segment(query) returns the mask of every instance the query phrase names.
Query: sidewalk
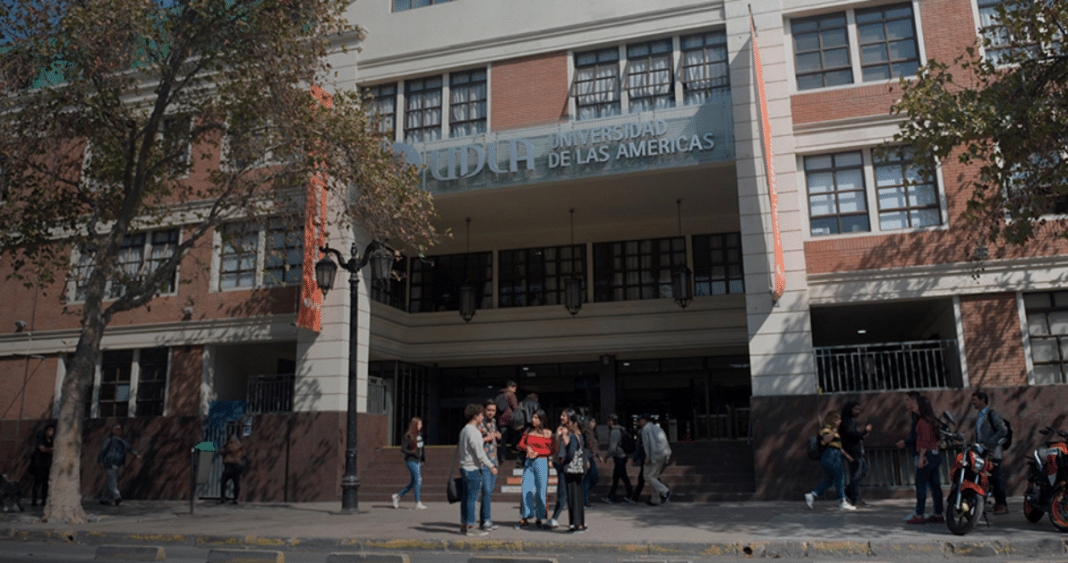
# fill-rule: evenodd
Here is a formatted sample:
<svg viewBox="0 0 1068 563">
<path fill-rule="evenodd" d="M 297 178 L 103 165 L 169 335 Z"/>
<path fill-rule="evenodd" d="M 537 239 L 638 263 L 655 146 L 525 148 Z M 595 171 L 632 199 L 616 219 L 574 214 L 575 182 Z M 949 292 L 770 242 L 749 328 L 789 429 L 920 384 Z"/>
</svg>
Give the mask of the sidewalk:
<svg viewBox="0 0 1068 563">
<path fill-rule="evenodd" d="M 810 510 L 801 502 L 673 503 L 659 507 L 600 503 L 585 512 L 590 531 L 581 535 L 566 532 L 566 510 L 562 515 L 563 528 L 556 530 L 515 530 L 511 526 L 518 518 L 518 504 L 502 502 L 494 505 L 494 517 L 499 529 L 482 538 L 459 535 L 459 504 L 429 503 L 427 510 L 412 510 L 410 496 L 398 511 L 388 503 L 361 503 L 359 514 L 340 514 L 340 503 L 251 503 L 234 506 L 202 502 L 190 516 L 188 501 L 126 501 L 118 508 L 85 503 L 92 522 L 72 526 L 39 522 L 41 508 L 19 514 L 0 514 L 0 540 L 75 541 L 92 544 L 189 545 L 331 551 L 409 552 L 422 550 L 515 553 L 617 552 L 630 555 L 741 555 L 799 557 L 806 556 L 891 557 L 895 554 L 1028 555 L 1054 556 L 1066 554 L 1065 537 L 1044 517 L 1037 525 L 1025 521 L 1019 498 L 1010 500 L 1010 515 L 989 516 L 990 526 L 982 522 L 968 536 L 953 536 L 944 524 L 906 525 L 903 520 L 910 513 L 914 500 L 875 500 L 854 512 L 841 512 L 834 502 L 823 500 Z"/>
</svg>

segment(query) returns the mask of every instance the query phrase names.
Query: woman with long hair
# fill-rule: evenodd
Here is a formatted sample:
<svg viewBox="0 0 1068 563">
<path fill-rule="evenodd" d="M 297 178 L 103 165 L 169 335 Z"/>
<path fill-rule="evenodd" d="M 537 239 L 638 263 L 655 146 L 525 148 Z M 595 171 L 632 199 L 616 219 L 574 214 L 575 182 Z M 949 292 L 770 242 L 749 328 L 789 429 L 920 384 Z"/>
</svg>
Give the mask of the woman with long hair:
<svg viewBox="0 0 1068 563">
<path fill-rule="evenodd" d="M 574 411 L 570 409 L 564 412 L 568 420 L 558 428 L 558 435 L 561 445 L 561 464 L 566 490 L 569 524 L 569 531 L 581 533 L 587 530 L 584 519 L 584 507 L 583 482 L 586 472 L 573 473 L 567 471 L 568 466 L 578 458 L 588 467 L 589 461 L 584 450 L 581 417 Z M 561 473 L 558 469 L 558 480 Z"/>
<path fill-rule="evenodd" d="M 938 423 L 930 402 L 925 396 L 911 390 L 905 397 L 906 408 L 911 414 L 912 421 L 909 438 L 897 442 L 897 447 L 906 448 L 912 453 L 915 461 L 915 481 L 917 501 L 915 510 L 905 521 L 910 524 L 919 524 L 944 522 L 942 492 L 940 484 L 940 471 L 941 457 L 938 447 L 937 431 Z M 924 518 L 927 489 L 930 489 L 933 498 L 934 510 L 932 517 Z"/>
<path fill-rule="evenodd" d="M 408 430 L 401 440 L 401 450 L 411 477 L 410 483 L 398 493 L 392 495 L 392 502 L 395 509 L 399 507 L 400 500 L 409 490 L 414 490 L 414 497 L 416 502 L 415 509 L 424 509 L 428 508 L 421 502 L 421 464 L 425 462 L 424 440 L 421 434 L 422 426 L 422 420 L 418 417 L 413 417 L 410 422 Z"/>
<path fill-rule="evenodd" d="M 529 426 L 525 429 L 519 441 L 518 450 L 524 453 L 524 466 L 521 487 L 521 518 L 514 528 L 519 529 L 529 529 L 529 518 L 536 518 L 536 526 L 540 528 L 547 515 L 546 493 L 548 476 L 548 460 L 556 451 L 556 444 L 551 430 L 545 427 L 546 415 L 545 410 L 537 409 L 531 417 Z"/>
<path fill-rule="evenodd" d="M 840 411 L 842 419 L 839 425 L 839 431 L 842 441 L 842 449 L 853 459 L 848 462 L 847 475 L 846 497 L 855 507 L 865 504 L 860 497 L 860 487 L 869 470 L 863 446 L 863 440 L 872 429 L 871 423 L 861 428 L 856 418 L 861 415 L 862 409 L 859 402 L 849 400 Z"/>
<path fill-rule="evenodd" d="M 820 431 L 820 437 L 823 449 L 820 461 L 824 474 L 824 480 L 812 491 L 804 495 L 806 504 L 810 509 L 814 508 L 814 500 L 834 486 L 840 510 L 855 510 L 855 506 L 850 503 L 845 496 L 844 461 L 851 461 L 851 457 L 842 450 L 842 442 L 838 432 L 841 415 L 839 411 L 833 410 L 825 414 L 824 424 Z"/>
</svg>

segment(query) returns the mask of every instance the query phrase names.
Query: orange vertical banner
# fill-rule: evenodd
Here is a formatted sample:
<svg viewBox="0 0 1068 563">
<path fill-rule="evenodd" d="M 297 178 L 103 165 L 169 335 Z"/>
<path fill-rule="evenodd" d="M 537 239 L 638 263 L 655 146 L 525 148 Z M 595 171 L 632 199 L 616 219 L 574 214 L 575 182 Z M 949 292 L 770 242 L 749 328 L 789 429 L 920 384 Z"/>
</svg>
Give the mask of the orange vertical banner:
<svg viewBox="0 0 1068 563">
<path fill-rule="evenodd" d="M 756 75 L 756 84 L 758 92 L 762 137 L 770 196 L 771 218 L 773 235 L 774 259 L 774 273 L 773 286 L 771 290 L 773 300 L 778 301 L 784 293 L 786 284 L 784 259 L 778 209 L 777 188 L 774 166 L 773 162 L 774 158 L 772 147 L 770 122 L 768 114 L 767 98 L 762 65 L 756 38 L 755 24 L 751 15 L 751 41 L 753 49 Z"/>
<path fill-rule="evenodd" d="M 300 306 L 296 326 L 317 332 L 321 331 L 322 295 L 316 280 L 314 268 L 320 254 L 319 249 L 325 244 L 325 228 L 327 217 L 328 192 L 326 188 L 326 175 L 322 171 L 309 175 L 306 188 L 306 205 L 304 227 L 304 236 L 301 295 Z M 311 95 L 327 108 L 333 107 L 330 96 L 318 86 L 312 86 Z"/>
</svg>

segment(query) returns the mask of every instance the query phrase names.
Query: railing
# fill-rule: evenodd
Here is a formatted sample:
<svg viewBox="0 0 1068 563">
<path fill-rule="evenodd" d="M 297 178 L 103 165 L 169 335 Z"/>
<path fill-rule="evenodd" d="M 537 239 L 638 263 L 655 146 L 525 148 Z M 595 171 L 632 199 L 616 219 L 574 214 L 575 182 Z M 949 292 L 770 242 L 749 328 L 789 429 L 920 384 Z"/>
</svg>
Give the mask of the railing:
<svg viewBox="0 0 1068 563">
<path fill-rule="evenodd" d="M 729 408 L 726 413 L 707 415 L 699 414 L 695 415 L 695 434 L 694 439 L 743 439 L 748 437 L 750 413 L 750 408 L 746 407 Z"/>
<path fill-rule="evenodd" d="M 247 391 L 248 414 L 257 414 L 279 412 L 291 412 L 293 408 L 294 384 L 295 378 L 294 374 L 273 374 L 248 376 Z"/>
<path fill-rule="evenodd" d="M 915 460 L 906 450 L 897 448 L 866 448 L 865 452 L 869 467 L 869 473 L 862 483 L 864 487 L 880 488 L 897 487 L 910 487 L 915 485 Z M 940 481 L 943 486 L 943 492 L 945 494 L 954 460 L 960 449 L 950 448 L 940 451 L 942 462 L 940 468 Z"/>
<path fill-rule="evenodd" d="M 820 391 L 828 393 L 931 388 L 944 388 L 960 384 L 956 343 L 953 339 L 924 341 L 824 347 L 814 348 Z"/>
</svg>

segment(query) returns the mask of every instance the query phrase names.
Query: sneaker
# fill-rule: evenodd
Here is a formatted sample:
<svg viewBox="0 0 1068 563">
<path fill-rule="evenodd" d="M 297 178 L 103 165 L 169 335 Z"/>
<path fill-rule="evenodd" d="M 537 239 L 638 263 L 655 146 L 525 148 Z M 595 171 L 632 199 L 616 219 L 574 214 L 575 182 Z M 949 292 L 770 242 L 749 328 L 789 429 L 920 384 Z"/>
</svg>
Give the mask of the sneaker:
<svg viewBox="0 0 1068 563">
<path fill-rule="evenodd" d="M 585 526 L 581 526 L 583 527 L 578 527 L 572 530 L 572 532 L 577 534 L 584 533 L 589 529 Z"/>
<path fill-rule="evenodd" d="M 636 500 L 628 496 L 626 496 L 622 499 L 628 504 L 632 504 L 630 505 L 636 504 Z"/>
<path fill-rule="evenodd" d="M 545 523 L 543 527 L 545 527 L 551 529 L 555 529 L 559 527 L 559 525 L 556 519 L 552 518 L 547 521 L 547 523 Z"/>
<path fill-rule="evenodd" d="M 395 509 L 399 509 L 399 502 L 400 498 L 398 494 L 393 494 L 391 497 L 393 506 Z"/>
<path fill-rule="evenodd" d="M 840 510 L 855 511 L 856 507 L 845 500 L 842 500 L 839 505 Z"/>
<path fill-rule="evenodd" d="M 595 506 L 591 503 L 586 503 L 588 504 L 584 504 L 584 508 L 587 509 L 593 509 L 594 507 Z"/>
<path fill-rule="evenodd" d="M 669 502 L 671 497 L 671 492 L 669 489 L 662 497 L 662 502 L 665 503 Z"/>
<path fill-rule="evenodd" d="M 481 525 L 481 529 L 487 531 L 492 531 L 498 529 L 497 525 L 489 521 L 487 521 Z"/>
<path fill-rule="evenodd" d="M 530 525 L 528 521 L 524 519 L 523 519 L 516 523 L 513 527 L 514 529 L 519 530 L 525 529 L 529 529 Z"/>
<path fill-rule="evenodd" d="M 601 499 L 604 503 L 610 504 L 614 504 L 614 502 L 612 498 L 606 496 Z"/>
<path fill-rule="evenodd" d="M 465 535 L 470 536 L 485 536 L 489 535 L 487 531 L 481 530 L 476 527 L 467 527 L 465 531 Z"/>
<path fill-rule="evenodd" d="M 1010 513 L 1006 505 L 996 505 L 994 509 L 993 513 L 997 515 L 1002 515 Z"/>
<path fill-rule="evenodd" d="M 945 519 L 943 515 L 935 514 L 927 518 L 927 523 L 944 523 Z"/>
<path fill-rule="evenodd" d="M 927 523 L 927 519 L 922 515 L 917 514 L 913 514 L 912 517 L 904 521 L 908 524 L 923 524 Z"/>
<path fill-rule="evenodd" d="M 114 506 L 119 506 L 122 500 L 121 498 L 118 498 L 114 500 Z"/>
<path fill-rule="evenodd" d="M 420 510 L 424 510 L 428 508 L 425 504 L 419 502 L 415 505 L 415 509 Z"/>
<path fill-rule="evenodd" d="M 806 504 L 810 509 L 814 509 L 814 504 L 815 496 L 811 493 L 805 493 L 804 497 Z"/>
</svg>

